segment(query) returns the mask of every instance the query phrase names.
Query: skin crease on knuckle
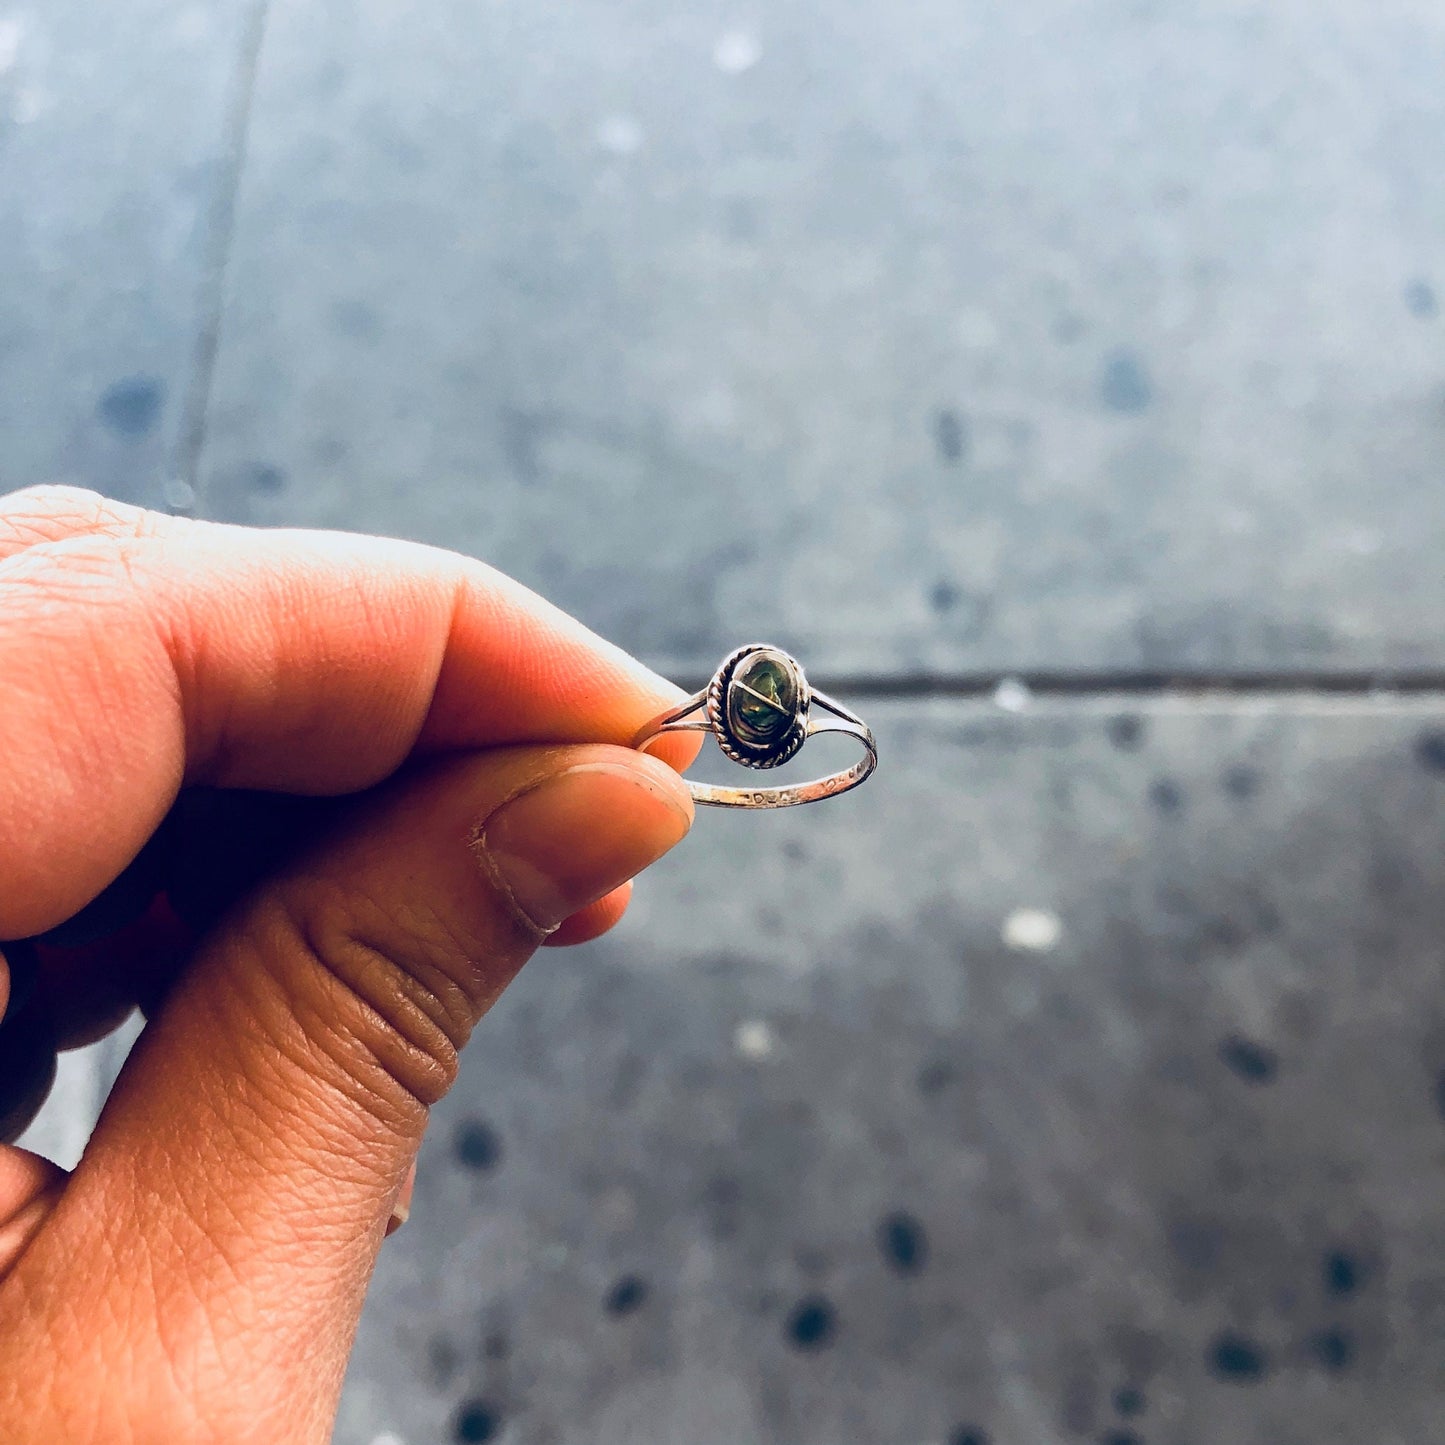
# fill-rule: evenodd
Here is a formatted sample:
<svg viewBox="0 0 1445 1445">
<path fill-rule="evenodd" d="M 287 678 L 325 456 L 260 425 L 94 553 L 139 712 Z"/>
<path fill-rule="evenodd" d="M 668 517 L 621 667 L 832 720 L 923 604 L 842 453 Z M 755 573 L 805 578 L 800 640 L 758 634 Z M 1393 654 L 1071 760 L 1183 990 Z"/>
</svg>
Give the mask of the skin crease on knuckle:
<svg viewBox="0 0 1445 1445">
<path fill-rule="evenodd" d="M 363 830 L 350 834 L 345 858 L 331 857 L 322 872 L 306 867 L 254 903 L 243 929 L 256 952 L 284 971 L 282 987 L 286 1005 L 305 1025 L 309 1045 L 335 1058 L 353 1083 L 363 1083 L 368 1093 L 391 1098 L 398 1089 L 428 1107 L 442 1097 L 455 1078 L 459 1053 L 476 1023 L 539 943 L 535 930 L 498 891 L 483 867 L 465 874 L 467 901 L 456 900 L 452 909 L 429 903 L 430 887 L 423 883 L 397 890 L 390 843 Z"/>
<path fill-rule="evenodd" d="M 43 484 L 18 491 L 0 500 L 0 550 L 29 547 L 79 533 L 100 533 L 120 537 L 157 534 L 169 520 L 165 516 L 116 503 L 93 491 L 56 484 Z"/>
<path fill-rule="evenodd" d="M 466 1034 L 441 992 L 448 983 L 433 988 L 386 952 L 356 935 L 349 890 L 331 884 L 309 883 L 300 889 L 260 900 L 250 908 L 226 964 L 240 986 L 257 996 L 247 1004 L 266 1018 L 268 1036 L 310 1076 L 322 1079 L 348 1102 L 389 1129 L 409 1133 L 454 1083 Z"/>
</svg>

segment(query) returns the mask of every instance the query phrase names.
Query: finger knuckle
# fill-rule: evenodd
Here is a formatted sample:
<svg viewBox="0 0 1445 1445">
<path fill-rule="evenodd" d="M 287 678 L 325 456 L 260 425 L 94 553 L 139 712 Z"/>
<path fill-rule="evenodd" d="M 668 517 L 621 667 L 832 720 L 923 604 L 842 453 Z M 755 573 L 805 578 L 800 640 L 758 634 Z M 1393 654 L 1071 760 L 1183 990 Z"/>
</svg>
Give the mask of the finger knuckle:
<svg viewBox="0 0 1445 1445">
<path fill-rule="evenodd" d="M 308 1050 L 317 1051 L 376 1105 L 390 1109 L 416 1102 L 428 1108 L 446 1094 L 456 1077 L 460 1049 L 470 1031 L 471 1013 L 465 995 L 441 957 L 450 947 L 427 920 L 395 918 L 346 885 L 329 881 L 309 880 L 278 892 L 261 906 L 255 926 L 269 936 L 265 952 L 279 962 L 285 997 Z"/>
<path fill-rule="evenodd" d="M 67 484 L 43 483 L 21 489 L 0 500 L 0 539 L 13 545 L 26 546 L 50 542 L 81 534 L 99 534 L 121 537 L 145 536 L 157 531 L 165 519 L 159 515 L 106 497 L 92 490 Z"/>
</svg>

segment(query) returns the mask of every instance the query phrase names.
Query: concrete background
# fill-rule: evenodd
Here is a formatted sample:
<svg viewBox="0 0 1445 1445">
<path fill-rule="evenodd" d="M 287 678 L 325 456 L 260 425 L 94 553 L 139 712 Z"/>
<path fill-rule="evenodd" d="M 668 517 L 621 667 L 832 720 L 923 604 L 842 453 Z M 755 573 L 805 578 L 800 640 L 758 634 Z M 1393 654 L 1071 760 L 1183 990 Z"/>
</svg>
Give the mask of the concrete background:
<svg viewBox="0 0 1445 1445">
<path fill-rule="evenodd" d="M 388 530 L 484 555 L 680 679 L 701 678 L 739 640 L 771 638 L 877 722 L 883 765 L 866 789 L 822 808 L 755 818 L 711 814 L 649 880 L 616 937 L 535 963 L 482 1028 L 424 1149 L 413 1221 L 384 1251 L 337 1427 L 342 1445 L 459 1441 L 826 1445 L 1293 1445 L 1445 1439 L 1445 1013 L 1440 875 L 1445 794 L 1445 14 L 1433 0 L 1125 0 L 465 3 L 461 0 L 0 0 L 0 487 L 57 478 L 220 519 Z M 125 1040 L 70 1058 L 31 1140 L 73 1158 Z"/>
</svg>

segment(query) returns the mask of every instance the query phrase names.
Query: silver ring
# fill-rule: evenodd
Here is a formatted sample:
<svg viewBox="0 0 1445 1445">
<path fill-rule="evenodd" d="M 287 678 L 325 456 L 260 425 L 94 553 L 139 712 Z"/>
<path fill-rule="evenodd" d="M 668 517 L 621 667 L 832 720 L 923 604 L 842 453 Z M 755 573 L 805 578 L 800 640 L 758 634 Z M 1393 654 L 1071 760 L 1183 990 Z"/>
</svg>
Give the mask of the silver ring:
<svg viewBox="0 0 1445 1445">
<path fill-rule="evenodd" d="M 870 729 L 853 713 L 810 687 L 800 665 L 786 651 L 756 642 L 736 649 L 723 660 L 707 687 L 679 705 L 657 716 L 638 732 L 631 745 L 644 750 L 648 742 L 663 732 L 711 731 L 723 752 L 735 762 L 754 769 L 771 769 L 793 758 L 808 738 L 823 732 L 843 733 L 860 741 L 866 755 L 849 769 L 802 784 L 761 788 L 726 787 L 687 780 L 694 801 L 704 805 L 747 808 L 777 808 L 807 803 L 838 795 L 862 783 L 877 765 L 876 741 Z M 826 719 L 812 715 L 813 707 L 832 715 Z"/>
</svg>

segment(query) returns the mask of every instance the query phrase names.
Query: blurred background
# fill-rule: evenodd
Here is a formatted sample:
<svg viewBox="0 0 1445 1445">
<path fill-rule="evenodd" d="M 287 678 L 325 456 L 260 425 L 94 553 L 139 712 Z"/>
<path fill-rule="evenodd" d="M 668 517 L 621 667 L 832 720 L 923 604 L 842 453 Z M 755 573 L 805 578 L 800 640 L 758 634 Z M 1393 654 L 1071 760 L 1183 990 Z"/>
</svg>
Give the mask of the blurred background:
<svg viewBox="0 0 1445 1445">
<path fill-rule="evenodd" d="M 1418 1445 L 1445 1438 L 1445 19 L 1439 0 L 971 0 L 0 0 L 0 490 L 56 479 L 207 518 L 394 532 L 485 556 L 689 686 L 740 641 L 768 638 L 876 726 L 883 765 L 865 789 L 824 806 L 760 816 L 713 813 L 647 881 L 615 937 L 538 959 L 481 1028 L 424 1147 L 412 1222 L 384 1249 L 337 1426 L 341 1444 L 670 1445 Z M 72 1056 L 28 1143 L 74 1160 L 126 1039 Z"/>
</svg>

